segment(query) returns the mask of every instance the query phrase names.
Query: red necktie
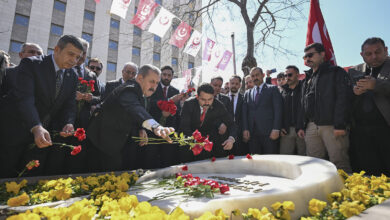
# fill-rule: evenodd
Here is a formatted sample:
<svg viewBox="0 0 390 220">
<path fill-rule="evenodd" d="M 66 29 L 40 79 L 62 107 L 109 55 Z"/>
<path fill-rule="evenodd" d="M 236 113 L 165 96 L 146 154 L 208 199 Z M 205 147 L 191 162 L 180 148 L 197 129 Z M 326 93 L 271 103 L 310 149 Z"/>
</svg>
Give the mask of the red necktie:
<svg viewBox="0 0 390 220">
<path fill-rule="evenodd" d="M 166 100 L 167 97 L 167 93 L 166 95 L 167 89 L 167 87 L 164 87 L 163 90 L 164 97 Z"/>
<path fill-rule="evenodd" d="M 203 111 L 200 117 L 200 122 L 203 123 L 205 116 L 206 112 L 206 108 L 204 106 L 203 108 L 202 112 Z"/>
</svg>

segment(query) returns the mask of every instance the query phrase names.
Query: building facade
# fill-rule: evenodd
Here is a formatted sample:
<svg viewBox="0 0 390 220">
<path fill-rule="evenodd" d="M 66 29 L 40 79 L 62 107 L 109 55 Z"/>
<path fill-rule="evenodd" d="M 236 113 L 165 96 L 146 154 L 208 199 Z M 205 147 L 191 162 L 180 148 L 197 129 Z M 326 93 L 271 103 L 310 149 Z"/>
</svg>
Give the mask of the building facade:
<svg viewBox="0 0 390 220">
<path fill-rule="evenodd" d="M 22 44 L 26 42 L 37 43 L 42 47 L 45 54 L 52 53 L 58 39 L 65 34 L 71 34 L 85 39 L 90 43 L 90 47 L 87 58 L 96 57 L 103 61 L 103 72 L 98 79 L 105 81 L 113 80 L 121 77 L 121 71 L 125 63 L 131 61 L 139 65 L 148 64 L 153 64 L 158 67 L 169 65 L 175 70 L 175 76 L 181 77 L 181 71 L 202 65 L 200 52 L 195 58 L 182 52 L 183 48 L 180 49 L 167 43 L 180 20 L 176 18 L 171 28 L 162 38 L 147 31 L 143 31 L 129 22 L 137 11 L 138 0 L 132 0 L 127 13 L 126 19 L 110 14 L 111 0 L 100 0 L 99 4 L 92 0 L 0 0 L 0 49 L 6 51 L 10 54 L 12 63 L 16 64 L 20 62 L 18 54 Z M 201 19 L 195 20 L 193 13 L 188 12 L 201 8 L 202 0 L 156 0 L 156 2 L 174 14 L 179 18 L 189 23 L 194 28 L 201 32 Z M 155 15 L 160 10 L 158 6 Z"/>
</svg>

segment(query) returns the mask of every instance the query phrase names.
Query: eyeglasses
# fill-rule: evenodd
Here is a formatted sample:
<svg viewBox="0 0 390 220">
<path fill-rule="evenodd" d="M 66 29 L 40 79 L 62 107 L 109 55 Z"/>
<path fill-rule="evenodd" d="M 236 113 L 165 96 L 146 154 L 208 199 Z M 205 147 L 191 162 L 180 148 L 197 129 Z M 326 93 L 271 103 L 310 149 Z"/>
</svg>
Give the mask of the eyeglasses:
<svg viewBox="0 0 390 220">
<path fill-rule="evenodd" d="M 93 65 L 89 66 L 89 68 L 93 71 L 97 70 L 95 71 L 99 71 L 103 68 L 96 66 L 91 66 Z"/>
<path fill-rule="evenodd" d="M 136 72 L 130 71 L 126 71 L 124 72 L 130 75 L 131 74 L 132 75 L 136 75 Z"/>
<path fill-rule="evenodd" d="M 313 57 L 315 53 L 319 53 L 317 52 L 310 52 L 312 53 L 308 53 L 303 56 L 303 59 L 310 58 L 312 58 Z"/>
<path fill-rule="evenodd" d="M 284 74 L 285 77 L 292 77 L 294 75 L 291 73 L 287 73 L 289 74 Z"/>
</svg>

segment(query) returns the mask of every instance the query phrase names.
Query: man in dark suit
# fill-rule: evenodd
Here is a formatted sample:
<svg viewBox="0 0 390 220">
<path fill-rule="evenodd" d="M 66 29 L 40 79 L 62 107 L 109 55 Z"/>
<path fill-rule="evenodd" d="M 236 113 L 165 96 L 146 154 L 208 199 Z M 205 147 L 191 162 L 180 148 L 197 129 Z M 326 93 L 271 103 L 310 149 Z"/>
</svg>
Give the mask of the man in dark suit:
<svg viewBox="0 0 390 220">
<path fill-rule="evenodd" d="M 83 49 L 81 43 L 78 38 L 71 35 L 64 35 L 59 40 L 52 55 L 26 58 L 21 61 L 17 75 L 17 82 L 15 92 L 16 101 L 19 113 L 12 109 L 4 116 L 1 122 L 12 126 L 8 129 L 2 129 L 0 140 L 6 142 L 0 144 L 2 149 L 0 161 L 1 165 L 0 172 L 2 176 L 15 176 L 28 161 L 32 159 L 40 159 L 41 166 L 31 171 L 39 175 L 45 174 L 50 174 L 52 170 L 57 168 L 57 165 L 63 162 L 57 158 L 48 157 L 51 151 L 66 150 L 58 147 L 51 147 L 52 141 L 49 131 L 53 130 L 58 131 L 63 131 L 63 136 L 70 136 L 74 130 L 73 124 L 75 119 L 75 94 L 77 83 L 77 75 L 71 68 L 75 65 L 82 54 Z M 34 142 L 39 147 L 32 150 L 26 148 L 27 144 Z M 22 120 L 9 121 L 15 113 Z"/>
<path fill-rule="evenodd" d="M 198 87 L 197 93 L 198 97 L 192 97 L 185 101 L 181 114 L 180 132 L 182 132 L 189 137 L 195 130 L 199 130 L 203 136 L 209 135 L 210 139 L 214 144 L 212 151 L 209 153 L 204 151 L 196 157 L 193 156 L 192 152 L 184 148 L 180 151 L 182 162 L 187 162 L 196 159 L 205 159 L 213 156 L 218 157 L 222 157 L 227 156 L 232 148 L 237 136 L 237 129 L 230 114 L 228 112 L 222 103 L 214 98 L 214 89 L 210 84 L 205 83 Z M 228 132 L 223 135 L 219 135 L 219 126 L 222 121 L 227 127 Z"/>
<path fill-rule="evenodd" d="M 95 73 L 97 78 L 101 75 L 103 69 L 103 65 L 101 60 L 95 57 L 88 60 L 88 63 L 87 68 Z M 98 79 L 97 79 L 97 83 L 99 84 L 100 92 L 100 94 L 104 94 L 105 84 Z"/>
<path fill-rule="evenodd" d="M 101 100 L 104 101 L 114 89 L 121 85 L 127 81 L 131 79 L 134 79 L 135 76 L 138 72 L 138 67 L 135 63 L 129 62 L 125 64 L 122 70 L 122 78 L 116 80 L 108 81 L 106 84 L 104 93 L 102 96 Z"/>
<path fill-rule="evenodd" d="M 145 129 L 152 131 L 156 135 L 170 141 L 169 134 L 175 130 L 171 128 L 164 127 L 154 120 L 150 114 L 144 109 L 144 97 L 149 97 L 154 93 L 159 82 L 160 71 L 157 67 L 150 65 L 145 65 L 140 68 L 135 80 L 130 80 L 114 90 L 107 98 L 102 105 L 101 108 L 94 112 L 89 126 L 87 130 L 87 137 L 93 145 L 88 148 L 88 156 L 91 160 L 89 164 L 91 169 L 95 171 L 110 171 L 122 169 L 122 151 L 125 144 L 129 137 L 129 133 L 133 130 L 138 130 L 141 137 L 147 137 Z M 126 160 L 136 160 L 138 155 L 134 154 Z M 141 143 L 142 146 L 147 143 Z"/>
<path fill-rule="evenodd" d="M 251 68 L 250 74 L 255 86 L 244 94 L 244 101 L 242 109 L 243 131 L 243 141 L 249 141 L 249 150 L 251 154 L 274 154 L 279 153 L 279 149 L 277 141 L 282 123 L 282 97 L 277 87 L 272 85 L 266 84 L 263 81 L 264 75 L 262 69 L 258 67 Z"/>
<path fill-rule="evenodd" d="M 238 132 L 237 140 L 234 145 L 233 149 L 233 153 L 236 155 L 246 155 L 248 152 L 248 148 L 247 144 L 242 142 L 242 113 L 243 95 L 239 93 L 239 92 L 241 85 L 241 77 L 237 75 L 233 75 L 229 80 L 230 90 L 228 94 L 228 96 L 230 99 L 230 107 L 228 110 L 232 117 L 237 128 Z"/>
<path fill-rule="evenodd" d="M 160 120 L 165 120 L 165 124 L 161 124 L 164 126 L 172 127 L 176 129 L 178 128 L 179 117 L 180 113 L 180 107 L 178 103 L 184 94 L 179 94 L 179 90 L 170 85 L 173 78 L 174 70 L 169 66 L 165 66 L 161 68 L 161 78 L 160 82 L 157 87 L 156 91 L 150 98 L 150 113 L 156 121 L 163 122 Z M 174 145 L 149 145 L 143 149 L 145 154 L 145 165 L 142 167 L 150 169 L 153 168 L 165 167 L 178 163 L 178 146 Z M 166 101 L 171 100 L 175 103 L 178 108 L 176 113 L 178 114 L 172 115 L 168 112 L 163 111 L 158 107 L 157 102 L 161 100 Z"/>
</svg>

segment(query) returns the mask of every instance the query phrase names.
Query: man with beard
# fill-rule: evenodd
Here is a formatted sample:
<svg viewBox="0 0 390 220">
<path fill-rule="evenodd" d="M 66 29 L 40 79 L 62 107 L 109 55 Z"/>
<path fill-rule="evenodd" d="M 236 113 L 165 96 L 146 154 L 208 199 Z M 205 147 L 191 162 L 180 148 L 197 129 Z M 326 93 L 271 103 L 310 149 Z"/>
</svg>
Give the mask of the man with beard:
<svg viewBox="0 0 390 220">
<path fill-rule="evenodd" d="M 243 138 L 244 142 L 249 142 L 249 150 L 251 154 L 274 154 L 279 153 L 279 149 L 277 140 L 279 137 L 279 133 L 282 123 L 282 104 L 283 106 L 281 95 L 277 87 L 263 82 L 264 75 L 262 69 L 259 67 L 253 67 L 250 72 L 251 77 L 254 81 L 255 87 L 247 91 L 244 96 L 244 100 L 242 109 L 243 121 Z"/>
<path fill-rule="evenodd" d="M 214 98 L 214 89 L 210 84 L 204 83 L 198 87 L 197 93 L 197 97 L 192 97 L 185 101 L 181 114 L 180 132 L 181 132 L 190 137 L 195 130 L 199 130 L 203 136 L 209 136 L 209 138 L 214 144 L 212 151 L 208 152 L 202 151 L 200 155 L 194 157 L 191 151 L 187 149 L 180 149 L 180 157 L 183 163 L 195 160 L 209 158 L 213 156 L 216 157 L 223 157 L 228 155 L 234 144 L 237 134 L 237 129 L 230 114 L 228 112 L 222 103 Z M 218 127 L 215 122 L 217 121 L 226 124 L 229 132 L 229 134 L 224 135 L 220 135 Z"/>
<path fill-rule="evenodd" d="M 280 152 L 282 154 L 291 154 L 306 155 L 306 147 L 304 137 L 299 137 L 297 134 L 298 130 L 303 130 L 303 125 L 296 123 L 301 121 L 299 117 L 302 115 L 300 114 L 301 108 L 301 99 L 302 81 L 298 80 L 299 74 L 299 70 L 295 65 L 290 65 L 286 67 L 285 76 L 287 83 L 281 87 L 282 89 L 281 93 L 283 100 L 283 123 L 281 131 Z"/>
<path fill-rule="evenodd" d="M 164 127 L 154 120 L 150 114 L 145 110 L 144 103 L 144 97 L 150 97 L 155 91 L 160 79 L 160 70 L 154 66 L 146 64 L 140 68 L 135 80 L 130 80 L 114 90 L 107 98 L 102 105 L 100 109 L 94 113 L 87 131 L 87 137 L 93 145 L 89 147 L 89 164 L 91 171 L 112 171 L 122 169 L 122 149 L 128 139 L 130 131 L 137 129 L 140 137 L 148 137 L 144 129 L 152 131 L 155 135 L 163 138 L 170 142 L 169 134 L 174 131 L 174 128 Z M 128 160 L 137 160 L 138 155 L 134 152 Z M 140 144 L 143 146 L 146 142 Z"/>
<path fill-rule="evenodd" d="M 247 144 L 243 143 L 242 140 L 242 113 L 243 95 L 239 93 L 239 92 L 241 85 L 241 77 L 237 75 L 233 75 L 230 79 L 229 81 L 230 85 L 230 90 L 228 94 L 228 96 L 230 99 L 230 104 L 229 113 L 230 113 L 237 128 L 238 132 L 237 140 L 234 145 L 233 151 L 235 156 L 236 155 L 246 155 L 248 152 L 248 148 Z"/>
<path fill-rule="evenodd" d="M 363 44 L 361 49 L 361 53 L 364 63 L 356 66 L 348 71 L 354 83 L 353 91 L 354 95 L 352 114 L 353 123 L 351 129 L 351 157 L 352 167 L 354 172 L 366 171 L 368 175 L 374 175 L 378 176 L 383 173 L 388 176 L 390 175 L 390 161 L 387 156 L 390 155 L 390 140 L 388 136 L 390 133 L 390 58 L 388 55 L 388 49 L 382 39 L 374 37 L 366 40 Z"/>
<path fill-rule="evenodd" d="M 184 94 L 179 94 L 179 90 L 170 85 L 173 78 L 174 70 L 169 66 L 165 66 L 161 68 L 161 78 L 160 82 L 157 87 L 156 91 L 150 98 L 150 113 L 156 121 L 160 121 L 160 123 L 166 123 L 162 126 L 172 127 L 176 129 L 178 128 L 179 117 L 180 113 L 179 102 L 183 95 Z M 153 169 L 152 168 L 166 167 L 178 163 L 178 146 L 174 145 L 166 145 L 163 144 L 159 145 L 150 145 L 145 147 L 144 150 L 145 156 L 144 160 L 145 164 L 143 168 Z M 159 100 L 164 101 L 172 100 L 178 108 L 175 116 L 168 112 L 163 111 L 159 108 L 157 104 Z"/>
</svg>

